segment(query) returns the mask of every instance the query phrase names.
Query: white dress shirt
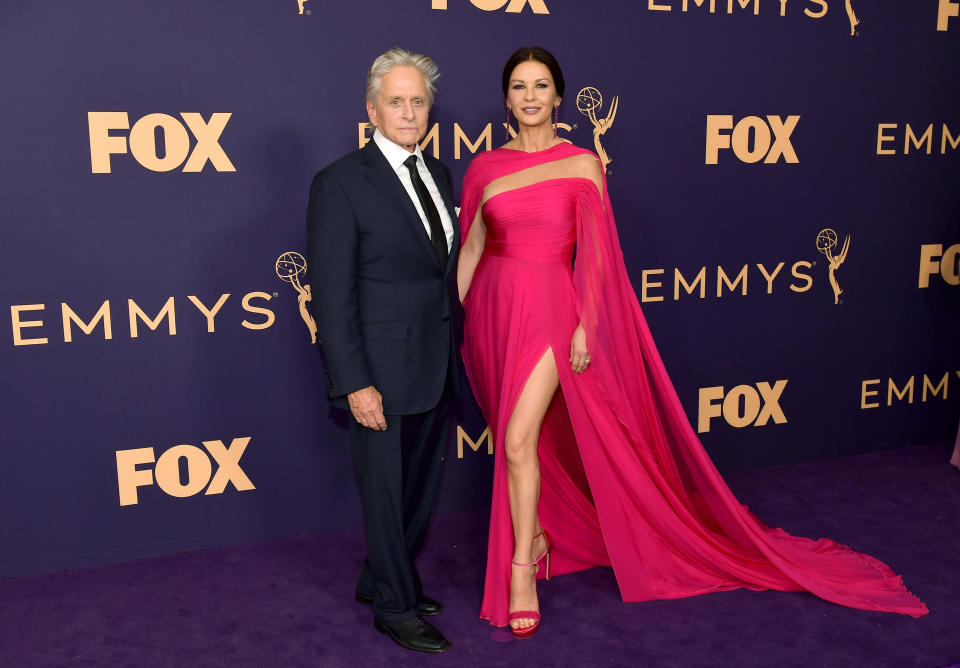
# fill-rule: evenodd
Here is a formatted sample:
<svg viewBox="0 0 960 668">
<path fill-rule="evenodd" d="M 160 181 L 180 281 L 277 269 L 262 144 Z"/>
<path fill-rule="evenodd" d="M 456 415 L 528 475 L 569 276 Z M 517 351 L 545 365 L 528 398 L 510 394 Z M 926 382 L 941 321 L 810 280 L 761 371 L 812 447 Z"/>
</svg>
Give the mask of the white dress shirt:
<svg viewBox="0 0 960 668">
<path fill-rule="evenodd" d="M 409 170 L 404 164 L 411 154 L 409 151 L 386 138 L 376 129 L 373 135 L 373 140 L 397 175 L 411 200 L 425 228 L 428 238 L 432 239 L 430 225 L 413 185 Z M 426 166 L 420 147 L 416 146 L 413 155 L 417 156 L 417 169 L 439 213 L 441 221 L 446 236 L 448 252 L 451 248 L 454 234 L 453 222 L 450 217 L 446 206 L 429 170 Z"/>
</svg>

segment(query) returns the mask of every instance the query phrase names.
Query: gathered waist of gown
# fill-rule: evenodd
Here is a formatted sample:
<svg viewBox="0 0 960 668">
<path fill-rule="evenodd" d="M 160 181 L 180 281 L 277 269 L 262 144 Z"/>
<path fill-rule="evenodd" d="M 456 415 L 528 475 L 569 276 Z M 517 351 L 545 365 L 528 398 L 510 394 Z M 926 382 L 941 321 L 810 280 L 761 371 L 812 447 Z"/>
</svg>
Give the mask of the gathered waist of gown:
<svg viewBox="0 0 960 668">
<path fill-rule="evenodd" d="M 565 244 L 560 246 L 539 243 L 535 244 L 529 244 L 503 241 L 488 238 L 485 243 L 484 254 L 494 256 L 513 259 L 535 263 L 569 265 L 572 260 L 573 246 Z"/>
</svg>

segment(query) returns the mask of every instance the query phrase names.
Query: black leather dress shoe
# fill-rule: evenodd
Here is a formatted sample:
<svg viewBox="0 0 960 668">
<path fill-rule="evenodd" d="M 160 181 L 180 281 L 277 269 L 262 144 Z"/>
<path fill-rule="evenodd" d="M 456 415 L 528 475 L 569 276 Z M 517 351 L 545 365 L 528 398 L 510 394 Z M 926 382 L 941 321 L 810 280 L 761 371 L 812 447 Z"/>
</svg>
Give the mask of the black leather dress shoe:
<svg viewBox="0 0 960 668">
<path fill-rule="evenodd" d="M 395 625 L 390 625 L 375 619 L 374 626 L 378 631 L 387 635 L 399 645 L 410 650 L 431 653 L 441 653 L 451 649 L 451 644 L 437 629 L 418 615 Z"/>
<path fill-rule="evenodd" d="M 422 616 L 431 616 L 436 615 L 443 611 L 444 607 L 440 602 L 434 599 L 424 596 L 418 604 L 418 614 Z M 373 597 L 357 591 L 355 594 L 355 600 L 360 603 L 366 605 L 373 605 Z"/>
<path fill-rule="evenodd" d="M 418 604 L 418 611 L 421 616 L 431 616 L 439 614 L 444 610 L 444 606 L 438 601 L 429 597 L 423 596 Z"/>
</svg>

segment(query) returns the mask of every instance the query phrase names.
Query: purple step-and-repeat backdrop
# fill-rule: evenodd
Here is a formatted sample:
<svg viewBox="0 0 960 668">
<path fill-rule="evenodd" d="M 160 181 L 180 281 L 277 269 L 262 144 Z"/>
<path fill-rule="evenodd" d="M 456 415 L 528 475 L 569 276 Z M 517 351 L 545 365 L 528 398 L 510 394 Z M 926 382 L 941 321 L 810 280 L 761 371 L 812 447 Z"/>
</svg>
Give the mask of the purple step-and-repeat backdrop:
<svg viewBox="0 0 960 668">
<path fill-rule="evenodd" d="M 342 417 L 327 407 L 321 362 L 311 342 L 310 287 L 302 264 L 306 196 L 313 172 L 369 139 L 363 102 L 365 69 L 377 54 L 396 44 L 433 55 L 444 74 L 424 149 L 446 161 L 459 181 L 473 155 L 503 142 L 505 113 L 498 80 L 503 61 L 520 44 L 541 44 L 557 54 L 569 82 L 560 117 L 560 135 L 603 156 L 628 268 L 688 416 L 722 471 L 759 467 L 951 439 L 960 416 L 960 99 L 960 19 L 957 0 L 404 0 L 77 2 L 14 3 L 0 14 L 0 65 L 4 92 L 0 128 L 4 223 L 0 267 L 3 434 L 0 450 L 0 577 L 356 525 L 360 522 Z M 448 444 L 439 512 L 483 507 L 487 503 L 493 449 L 474 404 L 466 401 L 457 434 Z"/>
</svg>

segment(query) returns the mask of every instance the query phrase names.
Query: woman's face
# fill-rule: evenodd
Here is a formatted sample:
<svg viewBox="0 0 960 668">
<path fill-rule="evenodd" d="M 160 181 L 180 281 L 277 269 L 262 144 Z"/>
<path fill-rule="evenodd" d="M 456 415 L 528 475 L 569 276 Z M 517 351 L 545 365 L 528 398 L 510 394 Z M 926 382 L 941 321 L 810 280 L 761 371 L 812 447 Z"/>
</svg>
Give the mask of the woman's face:
<svg viewBox="0 0 960 668">
<path fill-rule="evenodd" d="M 553 110 L 560 102 L 553 79 L 547 66 L 537 61 L 528 60 L 521 63 L 513 70 L 509 82 L 506 104 L 521 125 L 531 127 L 552 123 Z"/>
</svg>

